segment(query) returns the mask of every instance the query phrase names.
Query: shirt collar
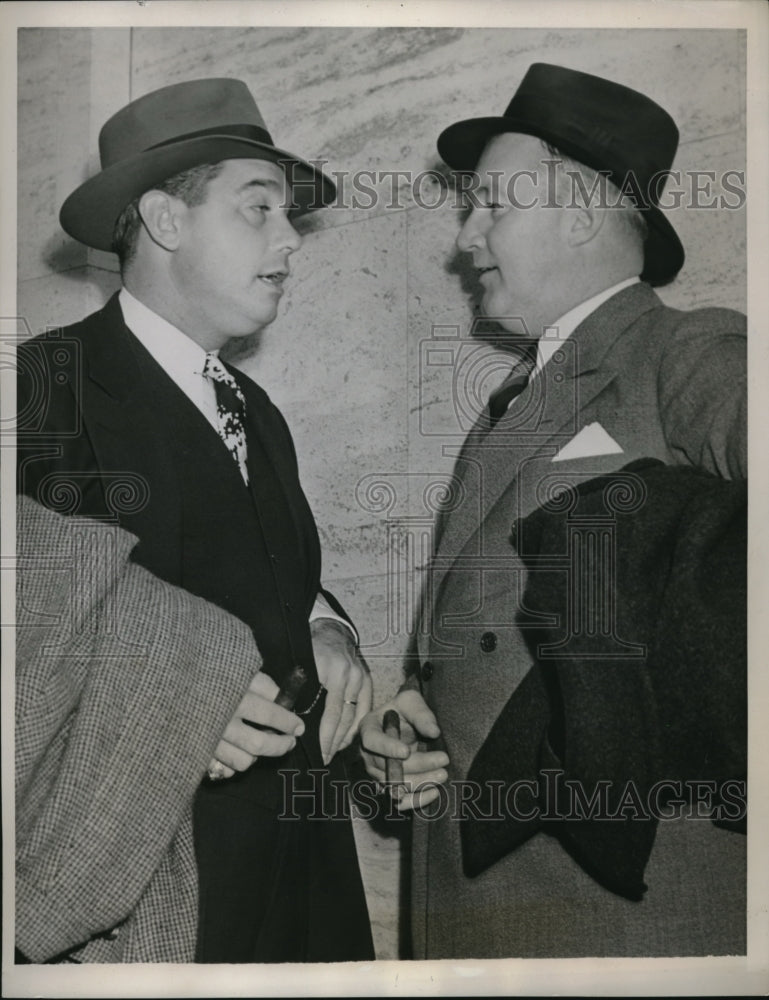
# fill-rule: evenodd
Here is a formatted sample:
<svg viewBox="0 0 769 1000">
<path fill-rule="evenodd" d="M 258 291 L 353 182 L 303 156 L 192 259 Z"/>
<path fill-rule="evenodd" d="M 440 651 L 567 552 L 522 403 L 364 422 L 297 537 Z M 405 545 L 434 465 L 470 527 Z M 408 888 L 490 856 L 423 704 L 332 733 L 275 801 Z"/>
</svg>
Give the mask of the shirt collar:
<svg viewBox="0 0 769 1000">
<path fill-rule="evenodd" d="M 164 370 L 169 373 L 202 373 L 207 351 L 176 327 L 145 305 L 123 287 L 119 294 L 119 301 L 126 325 Z M 218 356 L 218 351 L 208 352 Z"/>
<path fill-rule="evenodd" d="M 542 336 L 538 342 L 537 353 L 536 370 L 541 370 L 563 341 L 569 338 L 576 328 L 603 303 L 625 288 L 639 282 L 640 278 L 636 276 L 624 280 L 598 293 L 574 307 L 562 316 L 551 326 L 545 329 Z"/>
</svg>

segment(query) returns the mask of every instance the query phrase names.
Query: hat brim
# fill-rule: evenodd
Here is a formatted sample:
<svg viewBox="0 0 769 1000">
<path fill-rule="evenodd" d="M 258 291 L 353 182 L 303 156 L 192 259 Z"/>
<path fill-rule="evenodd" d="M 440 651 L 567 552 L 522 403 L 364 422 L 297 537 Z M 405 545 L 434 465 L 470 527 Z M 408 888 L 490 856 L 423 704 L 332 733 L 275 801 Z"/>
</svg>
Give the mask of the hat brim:
<svg viewBox="0 0 769 1000">
<path fill-rule="evenodd" d="M 216 134 L 190 138 L 144 151 L 110 166 L 85 182 L 66 199 L 60 211 L 60 224 L 68 234 L 86 245 L 105 251 L 111 251 L 114 225 L 124 208 L 149 189 L 176 174 L 195 166 L 230 159 L 258 159 L 281 164 L 289 170 L 292 202 L 291 215 L 295 217 L 330 204 L 336 196 L 336 186 L 323 172 L 287 151 L 253 140 Z"/>
<path fill-rule="evenodd" d="M 521 133 L 531 135 L 555 146 L 563 153 L 595 169 L 601 169 L 600 165 L 594 162 L 590 151 L 566 139 L 555 131 L 535 124 L 528 120 L 511 117 L 484 117 L 464 120 L 447 127 L 438 138 L 438 152 L 446 164 L 455 171 L 471 171 L 475 169 L 488 141 L 495 136 L 506 133 Z M 681 241 L 664 213 L 655 204 L 640 208 L 649 228 L 644 248 L 644 269 L 640 278 L 654 286 L 661 286 L 673 280 L 683 266 L 685 254 Z"/>
</svg>

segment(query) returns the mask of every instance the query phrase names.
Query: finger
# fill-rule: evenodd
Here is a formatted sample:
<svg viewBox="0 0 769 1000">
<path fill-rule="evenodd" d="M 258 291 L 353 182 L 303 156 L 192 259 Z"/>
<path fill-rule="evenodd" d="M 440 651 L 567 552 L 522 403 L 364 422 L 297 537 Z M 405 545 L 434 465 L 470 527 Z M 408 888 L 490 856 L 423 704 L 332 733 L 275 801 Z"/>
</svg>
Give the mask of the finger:
<svg viewBox="0 0 769 1000">
<path fill-rule="evenodd" d="M 364 676 L 362 685 L 358 695 L 358 704 L 357 715 L 360 716 L 358 723 L 371 711 L 373 699 L 373 682 L 370 674 L 367 672 Z"/>
<path fill-rule="evenodd" d="M 378 782 L 384 782 L 386 779 L 385 767 L 383 758 L 377 757 L 364 753 L 362 755 L 367 773 Z"/>
<path fill-rule="evenodd" d="M 373 726 L 367 721 L 373 717 L 369 715 L 368 719 L 362 723 L 360 731 L 361 740 L 363 748 L 371 753 L 384 757 L 389 757 L 404 760 L 410 755 L 411 749 L 408 744 L 393 737 L 387 736 L 381 728 L 381 717 L 378 718 L 378 726 Z"/>
<path fill-rule="evenodd" d="M 246 770 L 253 764 L 256 759 L 254 755 L 247 753 L 238 747 L 223 739 L 218 743 L 215 753 L 215 758 L 232 771 L 242 772 Z"/>
<path fill-rule="evenodd" d="M 282 734 L 301 735 L 304 731 L 304 723 L 296 714 L 259 694 L 248 691 L 241 702 L 236 717 L 248 723 L 255 728 L 268 728 Z"/>
<path fill-rule="evenodd" d="M 398 695 L 396 708 L 419 734 L 427 738 L 435 738 L 440 735 L 440 729 L 435 716 L 428 706 L 419 692 L 413 691 L 404 691 Z"/>
<path fill-rule="evenodd" d="M 447 783 L 448 778 L 448 774 L 445 768 L 437 768 L 430 771 L 425 771 L 413 776 L 409 779 L 404 776 L 404 781 L 402 784 L 406 786 L 407 791 L 412 792 L 416 791 L 422 786 L 430 787 Z"/>
<path fill-rule="evenodd" d="M 403 763 L 404 774 L 409 774 L 413 775 L 426 774 L 426 772 L 448 767 L 449 762 L 449 757 L 444 751 L 431 751 L 427 752 L 417 751 L 411 754 Z"/>
<path fill-rule="evenodd" d="M 419 782 L 432 781 L 446 782 L 448 775 L 446 769 L 449 764 L 449 758 L 447 754 L 441 751 L 423 752 L 419 751 L 411 754 L 403 764 L 404 776 L 408 777 L 409 784 L 415 787 Z M 374 769 L 384 774 L 386 770 L 387 758 L 364 750 L 361 754 L 369 770 Z"/>
<path fill-rule="evenodd" d="M 209 777 L 212 769 L 217 772 L 217 780 L 230 778 L 234 776 L 235 770 L 227 766 L 217 758 L 213 757 L 208 767 Z"/>
<path fill-rule="evenodd" d="M 331 742 L 329 759 L 333 758 L 343 745 L 348 745 L 351 741 L 355 731 L 355 721 L 359 707 L 360 695 L 364 680 L 364 670 L 359 664 L 355 664 L 351 670 L 345 690 L 341 714 Z"/>
<path fill-rule="evenodd" d="M 440 795 L 440 791 L 437 787 L 431 786 L 412 793 L 407 793 L 395 800 L 396 807 L 399 811 L 404 812 L 424 807 L 437 799 Z"/>
<path fill-rule="evenodd" d="M 260 671 L 253 677 L 249 686 L 249 690 L 261 696 L 269 701 L 274 701 L 280 689 L 276 683 L 267 673 Z"/>
<path fill-rule="evenodd" d="M 362 684 L 357 697 L 358 703 L 355 707 L 355 714 L 351 724 L 346 735 L 342 741 L 339 748 L 341 750 L 345 748 L 351 743 L 358 731 L 364 718 L 370 712 L 373 696 L 373 686 L 372 679 L 367 671 L 363 677 Z"/>
<path fill-rule="evenodd" d="M 296 745 L 296 739 L 292 736 L 255 729 L 239 719 L 232 720 L 225 729 L 223 739 L 248 754 L 259 756 L 279 757 L 284 755 Z"/>
<path fill-rule="evenodd" d="M 345 700 L 339 722 L 332 738 L 329 751 L 329 761 L 339 752 L 343 745 L 348 745 L 352 739 L 356 705 L 349 703 Z"/>
<path fill-rule="evenodd" d="M 331 757 L 331 751 L 333 739 L 342 717 L 344 705 L 344 687 L 336 686 L 328 690 L 319 729 L 319 741 L 324 763 L 328 763 Z"/>
<path fill-rule="evenodd" d="M 407 794 L 413 795 L 421 790 L 428 792 L 447 782 L 448 775 L 445 769 L 440 768 L 430 772 L 423 772 L 410 780 L 406 777 L 402 780 L 397 782 L 385 779 L 383 783 L 384 789 L 388 791 L 393 798 L 400 800 Z"/>
</svg>

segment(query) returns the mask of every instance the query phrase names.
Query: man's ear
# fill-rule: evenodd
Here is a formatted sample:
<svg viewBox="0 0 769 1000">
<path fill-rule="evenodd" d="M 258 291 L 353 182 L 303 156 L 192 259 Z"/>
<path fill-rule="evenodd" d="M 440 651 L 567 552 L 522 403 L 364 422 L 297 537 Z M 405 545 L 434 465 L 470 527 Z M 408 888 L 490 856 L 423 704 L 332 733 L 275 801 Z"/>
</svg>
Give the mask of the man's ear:
<svg viewBox="0 0 769 1000">
<path fill-rule="evenodd" d="M 150 190 L 142 195 L 139 202 L 139 213 L 147 233 L 156 244 L 169 251 L 173 251 L 178 248 L 180 240 L 180 217 L 186 207 L 181 200 L 159 190 Z"/>
<path fill-rule="evenodd" d="M 589 205 L 585 207 L 573 207 L 568 210 L 570 221 L 568 227 L 567 239 L 570 247 L 577 247 L 587 244 L 597 236 L 604 224 L 606 213 L 602 207 Z"/>
</svg>

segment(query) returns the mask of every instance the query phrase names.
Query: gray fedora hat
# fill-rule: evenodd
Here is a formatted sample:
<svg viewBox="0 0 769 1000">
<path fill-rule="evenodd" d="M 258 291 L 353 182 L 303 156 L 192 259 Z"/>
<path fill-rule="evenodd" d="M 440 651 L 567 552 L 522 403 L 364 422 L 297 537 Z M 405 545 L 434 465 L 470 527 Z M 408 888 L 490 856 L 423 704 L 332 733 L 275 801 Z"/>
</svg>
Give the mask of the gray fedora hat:
<svg viewBox="0 0 769 1000">
<path fill-rule="evenodd" d="M 101 129 L 99 139 L 101 171 L 78 187 L 65 201 L 60 212 L 60 224 L 69 235 L 93 248 L 110 251 L 115 222 L 128 204 L 149 189 L 177 173 L 199 165 L 230 159 L 262 159 L 284 165 L 290 185 L 294 216 L 332 203 L 337 191 L 332 181 L 317 168 L 275 145 L 248 87 L 238 79 L 213 78 L 182 82 L 156 90 L 128 104 L 109 119 Z"/>
</svg>

